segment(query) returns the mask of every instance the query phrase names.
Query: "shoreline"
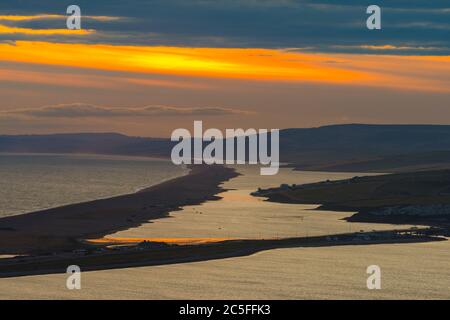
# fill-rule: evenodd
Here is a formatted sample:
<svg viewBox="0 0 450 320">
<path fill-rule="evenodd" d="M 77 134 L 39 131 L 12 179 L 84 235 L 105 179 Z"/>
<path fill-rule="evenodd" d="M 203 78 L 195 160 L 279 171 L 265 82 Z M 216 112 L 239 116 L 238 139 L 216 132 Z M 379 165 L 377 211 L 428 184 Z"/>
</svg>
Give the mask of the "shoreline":
<svg viewBox="0 0 450 320">
<path fill-rule="evenodd" d="M 134 193 L 68 205 L 19 215 L 0 218 L 0 254 L 35 254 L 50 253 L 73 250 L 83 246 L 77 239 L 86 238 L 99 238 L 118 231 L 136 227 L 151 220 L 166 217 L 171 211 L 180 210 L 181 206 L 199 204 L 205 201 L 218 199 L 216 194 L 223 191 L 219 184 L 239 175 L 234 169 L 221 166 L 191 166 L 188 174 L 142 189 Z"/>
<path fill-rule="evenodd" d="M 242 239 L 228 240 L 202 244 L 173 245 L 162 249 L 154 248 L 137 251 L 111 252 L 94 255 L 83 255 L 63 257 L 49 257 L 36 260 L 7 259 L 0 264 L 0 278 L 20 277 L 25 276 L 65 273 L 68 265 L 76 264 L 81 266 L 83 271 L 94 271 L 137 267 L 166 265 L 205 261 L 247 256 L 264 251 L 277 249 L 352 246 L 361 246 L 387 244 L 402 244 L 432 242 L 447 241 L 440 235 L 429 234 L 427 229 L 413 231 L 417 235 L 407 235 L 413 230 L 389 230 L 367 233 L 371 238 L 358 237 L 362 233 L 357 233 L 291 238 L 261 239 Z"/>
<path fill-rule="evenodd" d="M 140 156 L 131 156 L 113 155 L 78 153 L 20 153 L 0 152 L 0 161 L 7 157 L 46 157 L 51 159 L 59 158 L 69 161 L 87 161 L 93 160 L 96 161 L 103 160 L 121 163 L 125 161 L 131 161 L 139 164 L 144 163 L 150 166 L 156 165 L 158 166 L 162 163 L 166 163 L 174 168 L 174 172 L 157 178 L 153 177 L 149 179 L 142 179 L 129 184 L 121 184 L 120 178 L 116 179 L 110 179 L 104 182 L 100 178 L 100 182 L 104 185 L 101 190 L 97 188 L 97 191 L 88 193 L 78 192 L 78 190 L 82 189 L 81 185 L 71 190 L 64 190 L 72 196 L 67 199 L 58 197 L 58 199 L 50 198 L 52 200 L 45 201 L 46 194 L 39 194 L 38 201 L 29 202 L 29 205 L 13 207 L 8 206 L 0 208 L 0 218 L 22 215 L 81 203 L 99 200 L 104 200 L 116 197 L 137 193 L 148 188 L 182 176 L 188 175 L 190 171 L 187 165 L 173 165 L 171 160 L 167 158 L 148 157 Z M 27 197 L 28 193 L 33 192 L 33 188 L 29 189 L 28 188 L 19 193 L 13 193 L 14 198 Z M 43 179 L 43 185 L 47 184 L 49 180 Z M 116 182 L 122 185 L 119 187 L 114 185 Z M 107 186 L 115 186 L 110 191 Z M 14 175 L 7 180 L 15 178 Z M 64 188 L 68 185 L 65 181 Z M 65 161 L 62 165 L 66 165 Z M 142 175 L 138 177 L 146 177 Z M 40 199 L 45 199 L 41 202 Z"/>
<path fill-rule="evenodd" d="M 73 248 L 78 250 L 43 251 L 30 256 L 20 256 L 0 260 L 0 278 L 12 278 L 31 275 L 58 274 L 65 273 L 68 265 L 77 264 L 85 271 L 95 271 L 179 264 L 249 256 L 259 252 L 277 249 L 300 248 L 319 248 L 351 246 L 367 246 L 393 244 L 404 244 L 434 242 L 443 242 L 447 240 L 443 235 L 441 230 L 430 228 L 411 228 L 409 229 L 393 229 L 364 232 L 343 232 L 336 230 L 322 234 L 301 236 L 291 234 L 280 237 L 276 235 L 264 235 L 257 237 L 247 237 L 240 235 L 224 238 L 182 238 L 187 234 L 148 232 L 144 235 L 127 238 L 126 234 L 111 238 L 112 231 L 89 238 L 75 238 L 77 242 Z M 183 194 L 184 202 L 189 205 L 193 200 L 200 202 L 204 201 L 205 194 L 209 194 L 211 199 L 220 199 L 211 189 L 214 181 L 220 183 L 220 178 L 230 174 L 234 176 L 247 173 L 220 166 L 193 166 L 188 176 L 178 178 L 144 190 L 137 196 L 160 195 L 168 200 L 173 200 L 179 190 Z M 154 219 L 166 217 L 176 209 L 171 208 L 173 201 L 163 207 L 154 202 L 151 208 L 152 214 L 145 222 L 152 223 Z M 234 186 L 227 183 L 221 188 L 217 183 L 214 187 L 220 190 L 233 190 Z M 82 215 L 70 216 L 72 220 L 83 219 Z M 190 195 L 194 187 L 197 193 L 195 199 Z M 124 221 L 127 225 L 137 222 L 137 216 L 134 221 Z M 97 208 L 97 214 L 101 214 L 101 208 Z M 202 236 L 194 232 L 192 236 Z M 46 239 L 47 244 L 53 239 Z M 122 223 L 124 218 L 116 222 Z M 52 221 L 53 225 L 59 221 Z"/>
<path fill-rule="evenodd" d="M 326 180 L 314 183 L 300 184 L 281 184 L 280 187 L 261 189 L 253 193 L 253 196 L 266 198 L 267 202 L 298 204 L 309 204 L 318 205 L 314 210 L 349 212 L 354 214 L 344 219 L 348 222 L 379 223 L 421 225 L 450 229 L 450 216 L 444 206 L 450 207 L 450 195 L 446 190 L 450 181 L 450 170 L 432 170 L 425 171 L 375 175 L 355 176 L 351 178 L 336 180 Z M 442 211 L 437 211 L 436 206 Z"/>
</svg>

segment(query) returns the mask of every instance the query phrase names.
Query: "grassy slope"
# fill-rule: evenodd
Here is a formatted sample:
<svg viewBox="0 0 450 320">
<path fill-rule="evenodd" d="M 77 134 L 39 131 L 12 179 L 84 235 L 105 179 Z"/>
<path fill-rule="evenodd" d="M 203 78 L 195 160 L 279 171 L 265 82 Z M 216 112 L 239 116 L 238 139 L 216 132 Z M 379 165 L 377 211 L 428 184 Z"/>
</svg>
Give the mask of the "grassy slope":
<svg viewBox="0 0 450 320">
<path fill-rule="evenodd" d="M 267 194 L 270 200 L 275 201 L 314 204 L 320 204 L 348 210 L 357 210 L 368 208 L 399 205 L 436 204 L 450 204 L 450 170 L 419 172 L 365 177 L 361 177 L 351 180 L 344 180 L 306 185 L 300 187 L 292 190 L 274 190 Z"/>
</svg>

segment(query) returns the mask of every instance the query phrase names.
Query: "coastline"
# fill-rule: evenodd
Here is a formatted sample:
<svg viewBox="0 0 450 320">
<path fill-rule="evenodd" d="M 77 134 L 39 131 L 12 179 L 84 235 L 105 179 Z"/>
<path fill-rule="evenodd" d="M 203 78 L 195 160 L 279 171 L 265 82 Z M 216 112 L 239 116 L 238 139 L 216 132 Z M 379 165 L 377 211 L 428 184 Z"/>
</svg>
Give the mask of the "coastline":
<svg viewBox="0 0 450 320">
<path fill-rule="evenodd" d="M 409 232 L 410 226 L 401 226 L 348 223 L 342 220 L 348 213 L 311 210 L 317 206 L 286 205 L 263 201 L 249 194 L 258 187 L 266 188 L 283 183 L 312 182 L 351 177 L 347 174 L 312 174 L 308 172 L 299 173 L 286 170 L 275 176 L 260 176 L 258 168 L 245 166 L 235 168 L 241 175 L 222 184 L 221 200 L 183 207 L 181 211 L 171 212 L 167 219 L 160 219 L 106 237 L 126 237 L 134 239 L 141 237 L 171 237 L 179 241 L 181 237 L 229 237 L 231 241 L 187 245 L 147 246 L 130 245 L 116 250 L 96 250 L 97 246 L 87 252 L 65 253 L 53 256 L 19 257 L 0 261 L 0 285 L 5 299 L 29 298 L 34 299 L 231 299 L 310 298 L 368 298 L 417 297 L 417 291 L 421 296 L 443 298 L 447 290 L 448 261 L 449 241 L 431 241 L 416 235 L 410 238 L 383 236 L 394 228 L 400 232 Z M 364 274 L 368 263 L 377 263 L 383 267 L 386 283 L 393 282 L 390 286 L 376 292 L 366 290 Z M 69 264 L 79 265 L 82 271 L 82 290 L 67 290 L 65 285 L 67 278 L 66 269 Z M 408 281 L 415 278 L 415 272 L 420 272 L 429 286 L 423 286 L 423 282 Z M 330 285 L 322 287 L 324 276 Z M 352 241 L 344 241 L 348 234 Z M 414 265 L 418 268 L 412 271 L 410 265 Z M 372 234 L 361 233 L 360 229 Z M 373 234 L 372 229 L 381 232 Z"/>
<path fill-rule="evenodd" d="M 89 238 L 100 238 L 111 233 L 138 226 L 151 220 L 166 217 L 170 211 L 179 210 L 182 206 L 201 203 L 205 201 L 218 199 L 216 194 L 222 191 L 220 184 L 238 175 L 234 169 L 218 166 L 191 166 L 188 174 L 161 183 L 141 190 L 135 193 L 80 203 L 14 216 L 5 217 L 0 219 L 0 254 L 41 254 L 72 250 L 82 247 L 78 239 Z"/>
<path fill-rule="evenodd" d="M 426 233 L 426 228 L 414 236 L 404 235 L 399 230 L 387 230 L 378 232 L 378 238 L 367 239 L 355 237 L 355 233 L 334 235 L 291 238 L 267 239 L 250 239 L 226 240 L 209 243 L 180 245 L 171 246 L 160 249 L 148 249 L 140 251 L 111 252 L 95 255 L 58 257 L 54 258 L 50 257 L 43 259 L 19 262 L 12 260 L 0 265 L 0 278 L 5 278 L 38 275 L 65 273 L 66 267 L 74 264 L 81 265 L 84 271 L 94 271 L 137 267 L 166 265 L 241 257 L 252 255 L 259 252 L 277 249 L 298 248 L 311 248 L 353 246 L 368 246 L 373 245 L 426 243 L 446 241 L 445 238 Z"/>
<path fill-rule="evenodd" d="M 184 165 L 175 166 L 170 159 L 160 159 L 148 157 L 136 157 L 84 154 L 52 154 L 0 153 L 0 175 L 4 178 L 0 183 L 0 218 L 31 213 L 79 203 L 115 197 L 134 193 L 169 180 L 188 174 L 190 170 Z"/>
<path fill-rule="evenodd" d="M 278 187 L 258 190 L 252 194 L 258 197 L 265 197 L 267 201 L 277 203 L 304 204 L 311 204 L 318 205 L 315 210 L 349 212 L 354 214 L 344 219 L 348 222 L 354 222 L 420 225 L 449 229 L 450 215 L 450 198 L 446 188 L 450 182 L 450 170 L 428 170 L 428 171 L 395 173 L 396 174 L 367 175 L 361 176 L 356 175 L 349 179 L 333 180 L 326 180 L 315 183 L 305 184 L 282 184 Z"/>
</svg>

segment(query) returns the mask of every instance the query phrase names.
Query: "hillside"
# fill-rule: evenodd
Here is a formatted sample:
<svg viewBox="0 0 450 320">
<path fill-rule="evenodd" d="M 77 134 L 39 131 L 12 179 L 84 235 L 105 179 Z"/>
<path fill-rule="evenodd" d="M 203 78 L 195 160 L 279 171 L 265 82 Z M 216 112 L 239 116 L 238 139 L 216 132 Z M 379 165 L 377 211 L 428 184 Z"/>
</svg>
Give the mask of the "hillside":
<svg viewBox="0 0 450 320">
<path fill-rule="evenodd" d="M 283 161 L 291 163 L 298 169 L 333 171 L 362 171 L 395 172 L 408 167 L 419 167 L 431 168 L 436 167 L 440 168 L 449 162 L 450 140 L 450 126 L 422 125 L 373 125 L 352 124 L 348 125 L 338 125 L 307 129 L 287 129 L 282 131 L 280 152 Z"/>
<path fill-rule="evenodd" d="M 166 157 L 170 154 L 171 146 L 169 139 L 133 137 L 115 133 L 76 133 L 74 134 L 31 135 L 6 136 L 6 135 L 0 136 L 0 152 L 19 153 L 82 153 L 139 156 L 149 156 Z"/>
<path fill-rule="evenodd" d="M 285 129 L 280 131 L 280 160 L 300 170 L 346 171 L 365 172 L 371 171 L 382 172 L 394 172 L 450 168 L 450 126 L 430 125 L 374 125 L 350 124 L 309 128 Z M 132 137 L 114 133 L 81 133 L 72 134 L 0 136 L 0 152 L 57 153 L 87 153 L 144 156 L 169 157 L 171 148 L 175 144 L 168 139 L 154 138 Z"/>
<path fill-rule="evenodd" d="M 310 184 L 286 186 L 257 191 L 253 195 L 267 197 L 269 201 L 287 203 L 315 204 L 322 205 L 320 209 L 359 212 L 349 220 L 357 221 L 414 223 L 435 224 L 443 224 L 448 225 L 450 221 L 450 170 L 439 170 L 435 171 L 428 171 L 371 176 L 357 177 L 350 179 L 331 181 L 326 181 Z"/>
</svg>

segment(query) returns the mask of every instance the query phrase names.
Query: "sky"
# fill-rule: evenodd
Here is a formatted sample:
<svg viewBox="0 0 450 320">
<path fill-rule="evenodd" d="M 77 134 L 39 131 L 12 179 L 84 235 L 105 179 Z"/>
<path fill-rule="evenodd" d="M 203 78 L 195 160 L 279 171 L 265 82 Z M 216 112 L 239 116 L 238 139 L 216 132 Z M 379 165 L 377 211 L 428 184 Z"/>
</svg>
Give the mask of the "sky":
<svg viewBox="0 0 450 320">
<path fill-rule="evenodd" d="M 95 0 L 1 0 L 0 5 L 0 134 L 41 134 L 67 132 L 118 132 L 131 135 L 165 137 L 178 127 L 192 130 L 193 120 L 203 120 L 205 128 L 277 128 L 308 127 L 347 123 L 450 124 L 450 3 L 446 1 L 391 0 L 387 1 L 265 0 Z M 81 30 L 69 30 L 66 26 L 66 8 L 73 3 L 81 8 Z M 381 7 L 381 30 L 370 30 L 366 28 L 367 8 L 371 3 Z"/>
</svg>

